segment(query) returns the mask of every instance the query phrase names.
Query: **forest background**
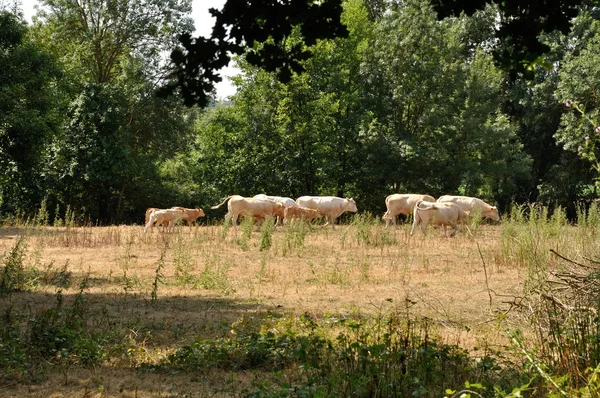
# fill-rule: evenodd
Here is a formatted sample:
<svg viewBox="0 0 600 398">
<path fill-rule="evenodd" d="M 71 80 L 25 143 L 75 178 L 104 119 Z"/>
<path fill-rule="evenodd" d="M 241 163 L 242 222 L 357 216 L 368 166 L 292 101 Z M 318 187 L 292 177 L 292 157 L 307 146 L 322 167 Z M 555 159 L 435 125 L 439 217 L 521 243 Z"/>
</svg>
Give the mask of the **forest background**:
<svg viewBox="0 0 600 398">
<path fill-rule="evenodd" d="M 160 99 L 154 94 L 169 76 L 168 54 L 176 47 L 179 34 L 192 29 L 190 0 L 139 0 L 124 2 L 89 1 L 85 5 L 63 0 L 45 0 L 32 25 L 27 23 L 18 7 L 4 5 L 0 13 L 0 197 L 0 213 L 4 218 L 19 212 L 32 213 L 44 200 L 52 221 L 69 210 L 96 224 L 140 223 L 146 207 L 209 207 L 231 193 L 251 196 L 257 193 L 295 197 L 307 194 L 354 197 L 360 210 L 383 213 L 385 196 L 397 192 L 419 192 L 433 195 L 462 194 L 481 197 L 505 209 L 512 203 L 538 202 L 566 207 L 573 217 L 577 203 L 596 199 L 599 170 L 596 147 L 600 139 L 599 104 L 600 68 L 600 9 L 583 4 L 569 34 L 546 32 L 541 38 L 551 49 L 534 67 L 534 79 L 505 72 L 495 64 L 491 52 L 504 45 L 493 37 L 499 13 L 492 5 L 472 15 L 439 20 L 428 1 L 347 0 L 342 17 L 350 32 L 349 37 L 317 42 L 311 58 L 304 61 L 305 72 L 282 84 L 275 75 L 250 65 L 242 55 L 235 60 L 241 73 L 232 80 L 238 92 L 226 101 L 215 99 L 207 109 L 185 107 L 178 95 Z M 295 45 L 293 34 L 286 45 Z"/>
</svg>

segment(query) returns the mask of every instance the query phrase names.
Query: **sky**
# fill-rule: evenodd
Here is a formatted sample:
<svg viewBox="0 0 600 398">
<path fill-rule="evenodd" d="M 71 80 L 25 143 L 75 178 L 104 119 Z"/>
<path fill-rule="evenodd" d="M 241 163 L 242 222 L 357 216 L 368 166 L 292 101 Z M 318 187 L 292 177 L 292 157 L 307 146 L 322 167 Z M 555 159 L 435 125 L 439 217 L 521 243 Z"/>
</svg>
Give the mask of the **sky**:
<svg viewBox="0 0 600 398">
<path fill-rule="evenodd" d="M 209 36 L 212 30 L 214 19 L 207 11 L 211 8 L 221 9 L 226 0 L 192 0 L 192 13 L 191 15 L 194 20 L 196 30 L 194 34 L 197 35 Z M 216 85 L 218 98 L 225 98 L 234 94 L 235 90 L 226 76 L 233 76 L 239 72 L 236 68 L 228 67 L 221 70 L 221 75 L 224 80 Z M 31 23 L 31 17 L 36 13 L 35 6 L 40 4 L 38 0 L 20 0 L 21 5 L 26 18 Z"/>
</svg>

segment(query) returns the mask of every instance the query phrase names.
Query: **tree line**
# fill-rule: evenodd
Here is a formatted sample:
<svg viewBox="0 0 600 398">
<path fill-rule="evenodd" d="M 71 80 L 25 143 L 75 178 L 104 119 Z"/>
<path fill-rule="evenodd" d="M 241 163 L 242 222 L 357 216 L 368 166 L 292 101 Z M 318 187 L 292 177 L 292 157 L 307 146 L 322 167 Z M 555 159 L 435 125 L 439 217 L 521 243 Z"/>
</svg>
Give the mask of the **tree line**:
<svg viewBox="0 0 600 398">
<path fill-rule="evenodd" d="M 342 21 L 350 33 L 345 37 L 317 41 L 311 48 L 312 56 L 302 61 L 303 74 L 292 73 L 286 83 L 279 80 L 276 72 L 258 68 L 243 55 L 235 57 L 242 74 L 233 79 L 238 92 L 228 101 L 214 99 L 206 109 L 185 107 L 180 96 L 157 97 L 156 90 L 164 86 L 173 67 L 163 55 L 176 48 L 181 33 L 192 31 L 191 0 L 147 0 L 91 1 L 80 4 L 63 0 L 43 0 L 46 6 L 29 26 L 17 9 L 0 11 L 0 188 L 0 210 L 5 217 L 18 211 L 34 212 L 44 200 L 50 211 L 59 214 L 69 208 L 99 224 L 142 222 L 145 207 L 208 207 L 231 193 L 249 196 L 259 193 L 296 197 L 307 194 L 354 197 L 361 211 L 382 212 L 386 195 L 397 192 L 476 195 L 505 208 L 511 203 L 538 202 L 566 207 L 595 198 L 600 166 L 596 156 L 599 139 L 600 27 L 597 8 L 581 5 L 568 33 L 554 31 L 540 34 L 538 40 L 550 49 L 541 61 L 529 66 L 533 79 L 525 73 L 508 73 L 495 64 L 493 54 L 510 50 L 493 36 L 499 10 L 493 4 L 475 12 L 439 20 L 430 3 L 413 0 L 401 1 L 346 0 L 343 4 Z M 298 26 L 282 44 L 292 49 L 306 45 Z"/>
</svg>

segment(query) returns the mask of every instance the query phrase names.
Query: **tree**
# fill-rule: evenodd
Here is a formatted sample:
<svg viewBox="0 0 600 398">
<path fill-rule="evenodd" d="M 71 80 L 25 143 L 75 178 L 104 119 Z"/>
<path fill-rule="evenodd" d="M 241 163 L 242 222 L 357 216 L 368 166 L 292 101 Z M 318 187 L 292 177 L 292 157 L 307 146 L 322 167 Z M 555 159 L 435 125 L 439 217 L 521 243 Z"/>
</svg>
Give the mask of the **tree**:
<svg viewBox="0 0 600 398">
<path fill-rule="evenodd" d="M 0 63 L 2 67 L 0 75 L 0 172 L 1 200 L 3 207 L 27 209 L 40 202 L 44 194 L 44 188 L 41 176 L 41 171 L 47 159 L 47 146 L 57 132 L 60 119 L 57 113 L 55 83 L 62 73 L 54 58 L 31 41 L 27 26 L 22 17 L 7 11 L 0 11 Z"/>
<path fill-rule="evenodd" d="M 587 13 L 578 18 L 578 23 L 586 28 L 577 30 L 568 38 L 569 44 L 575 49 L 565 56 L 560 73 L 560 80 L 555 95 L 565 111 L 561 116 L 560 127 L 556 132 L 555 137 L 557 141 L 565 150 L 576 153 L 583 159 L 590 162 L 595 172 L 597 185 L 600 180 L 600 101 L 598 94 L 600 88 L 600 22 Z"/>
<path fill-rule="evenodd" d="M 191 31 L 194 23 L 189 16 L 191 9 L 191 0 L 43 0 L 47 10 L 40 13 L 50 29 L 46 34 L 52 34 L 54 45 L 61 57 L 69 58 L 70 63 L 79 64 L 81 73 L 85 74 L 86 80 L 101 83 L 112 82 L 123 75 L 124 64 L 131 58 L 139 58 L 144 60 L 142 73 L 157 84 L 164 77 L 165 69 L 162 53 L 173 48 L 177 37 L 182 31 Z"/>
<path fill-rule="evenodd" d="M 469 39 L 473 22 L 464 17 L 437 22 L 433 11 L 427 3 L 408 1 L 399 6 L 395 6 L 381 19 L 363 62 L 363 73 L 368 83 L 369 108 L 373 113 L 373 119 L 364 135 L 364 141 L 373 162 L 372 169 L 382 177 L 391 191 L 418 191 L 435 195 L 454 192 L 480 196 L 511 196 L 517 187 L 511 180 L 527 178 L 529 160 L 521 151 L 521 146 L 509 119 L 501 113 L 502 97 L 502 77 L 489 56 Z M 509 167 L 498 167 L 503 162 L 508 162 Z"/>
<path fill-rule="evenodd" d="M 71 0 L 46 0 L 47 10 L 43 12 L 41 22 L 36 25 L 37 37 L 44 41 L 46 46 L 57 54 L 65 67 L 68 78 L 67 99 L 64 108 L 65 118 L 61 133 L 54 140 L 47 174 L 52 181 L 52 196 L 58 203 L 82 210 L 95 221 L 104 222 L 130 221 L 151 203 L 166 205 L 174 199 L 166 197 L 165 188 L 159 177 L 162 164 L 183 150 L 193 131 L 193 111 L 182 108 L 181 99 L 173 97 L 162 99 L 155 96 L 155 88 L 164 73 L 164 61 L 162 54 L 173 46 L 178 32 L 191 29 L 192 21 L 187 15 L 191 10 L 191 2 L 187 0 L 160 1 L 156 0 L 95 0 L 83 2 Z"/>
</svg>

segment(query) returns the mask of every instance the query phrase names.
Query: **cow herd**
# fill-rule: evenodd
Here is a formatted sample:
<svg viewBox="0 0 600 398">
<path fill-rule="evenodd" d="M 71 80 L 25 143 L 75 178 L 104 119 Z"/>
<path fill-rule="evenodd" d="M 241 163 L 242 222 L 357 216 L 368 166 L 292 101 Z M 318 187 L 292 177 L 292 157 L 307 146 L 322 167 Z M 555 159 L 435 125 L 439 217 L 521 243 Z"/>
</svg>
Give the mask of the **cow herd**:
<svg viewBox="0 0 600 398">
<path fill-rule="evenodd" d="M 325 217 L 328 225 L 334 228 L 335 220 L 346 211 L 357 212 L 356 202 L 351 198 L 343 198 L 331 196 L 302 196 L 295 200 L 287 197 L 273 196 L 260 194 L 250 198 L 237 195 L 228 196 L 220 204 L 210 207 L 215 210 L 227 203 L 228 212 L 226 218 L 231 217 L 234 228 L 237 232 L 237 221 L 240 216 L 250 216 L 259 224 L 268 217 L 276 219 L 277 226 L 286 222 L 292 223 L 298 220 L 304 220 L 308 222 L 316 218 Z M 385 202 L 387 210 L 383 217 L 388 228 L 390 220 L 397 229 L 396 216 L 413 214 L 413 222 L 410 234 L 413 235 L 415 228 L 419 225 L 424 234 L 426 226 L 430 223 L 444 226 L 444 233 L 447 225 L 453 228 L 450 237 L 455 235 L 459 223 L 465 220 L 474 212 L 479 212 L 482 216 L 496 221 L 500 219 L 498 209 L 477 198 L 472 197 L 444 195 L 436 200 L 433 196 L 418 194 L 393 194 L 386 197 Z M 205 215 L 202 209 L 189 209 L 181 207 L 173 207 L 169 209 L 147 208 L 144 232 L 155 225 L 163 226 L 163 231 L 172 231 L 176 222 L 180 220 L 186 221 L 189 225 L 198 218 Z"/>
</svg>

